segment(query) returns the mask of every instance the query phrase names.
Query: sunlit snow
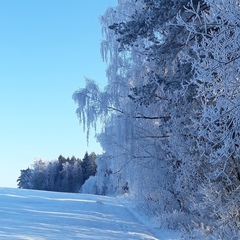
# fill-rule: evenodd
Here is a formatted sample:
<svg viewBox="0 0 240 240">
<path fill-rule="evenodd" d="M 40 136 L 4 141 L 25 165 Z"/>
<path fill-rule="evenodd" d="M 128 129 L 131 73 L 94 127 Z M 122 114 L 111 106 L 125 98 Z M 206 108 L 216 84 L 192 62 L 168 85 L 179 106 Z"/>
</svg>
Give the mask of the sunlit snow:
<svg viewBox="0 0 240 240">
<path fill-rule="evenodd" d="M 83 194 L 60 193 L 17 189 L 0 188 L 0 239 L 25 239 L 42 240 L 47 239 L 51 240 L 70 239 L 99 239 L 103 240 L 126 239 L 167 239 L 157 237 L 143 224 L 138 221 L 128 209 L 122 203 L 118 198 Z"/>
</svg>

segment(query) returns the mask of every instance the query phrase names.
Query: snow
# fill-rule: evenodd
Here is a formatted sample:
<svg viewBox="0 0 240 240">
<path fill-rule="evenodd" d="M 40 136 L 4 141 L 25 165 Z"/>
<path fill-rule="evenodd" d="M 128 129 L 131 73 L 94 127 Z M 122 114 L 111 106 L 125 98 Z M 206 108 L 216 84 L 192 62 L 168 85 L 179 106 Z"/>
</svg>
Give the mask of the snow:
<svg viewBox="0 0 240 240">
<path fill-rule="evenodd" d="M 92 239 L 110 240 L 119 239 L 143 239 L 150 240 L 180 239 L 175 236 L 171 238 L 171 232 L 154 229 L 148 223 L 147 219 L 135 212 L 133 207 L 124 200 L 119 198 L 86 194 L 81 194 L 61 193 L 18 189 L 0 188 L 0 239 L 11 239 L 40 240 L 79 239 L 83 240 Z"/>
</svg>

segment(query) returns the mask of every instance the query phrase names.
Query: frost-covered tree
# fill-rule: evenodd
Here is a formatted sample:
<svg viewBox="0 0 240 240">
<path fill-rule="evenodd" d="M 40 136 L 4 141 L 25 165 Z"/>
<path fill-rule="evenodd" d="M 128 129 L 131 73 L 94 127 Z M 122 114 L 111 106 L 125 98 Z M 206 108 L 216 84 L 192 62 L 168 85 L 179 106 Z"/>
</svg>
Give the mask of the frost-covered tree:
<svg viewBox="0 0 240 240">
<path fill-rule="evenodd" d="M 180 11 L 187 22 L 191 21 L 191 16 L 184 8 L 188 1 L 120 1 L 115 9 L 109 8 L 101 19 L 104 38 L 101 49 L 103 59 L 108 63 L 107 73 L 108 83 L 104 91 L 100 91 L 96 84 L 92 81 L 87 81 L 85 88 L 75 92 L 73 97 L 78 105 L 77 113 L 87 132 L 91 126 L 95 127 L 99 118 L 103 123 L 103 131 L 99 134 L 98 138 L 105 152 L 105 159 L 102 169 L 100 159 L 98 162 L 99 166 L 98 177 L 103 179 L 102 184 L 106 176 L 109 180 L 109 186 L 104 187 L 112 193 L 121 193 L 128 189 L 132 197 L 140 202 L 145 202 L 157 208 L 161 205 L 165 209 L 178 209 L 182 206 L 181 196 L 173 188 L 176 177 L 174 170 L 180 165 L 182 156 L 178 156 L 178 146 L 186 141 L 187 136 L 183 121 L 187 119 L 187 115 L 192 106 L 192 92 L 188 90 L 183 98 L 181 94 L 182 84 L 190 79 L 192 73 L 190 62 L 180 62 L 181 53 L 188 50 L 187 46 L 192 44 L 193 40 L 188 38 L 187 31 L 184 27 L 177 24 L 176 16 Z M 200 6 L 202 11 L 208 10 L 203 1 L 194 1 L 194 6 Z M 168 192 L 166 200 L 163 196 L 163 192 Z M 187 150 L 191 147 L 186 145 Z M 166 202 L 170 203 L 168 208 Z"/>
<path fill-rule="evenodd" d="M 147 211 L 159 215 L 164 221 L 173 218 L 193 234 L 203 234 L 203 238 L 238 238 L 239 222 L 239 184 L 240 178 L 239 167 L 239 58 L 239 1 L 208 0 L 204 1 L 148 0 L 120 0 L 117 7 L 108 9 L 101 19 L 104 39 L 101 46 L 102 57 L 108 64 L 107 72 L 108 83 L 104 90 L 100 91 L 96 83 L 87 80 L 86 87 L 75 92 L 73 97 L 78 106 L 77 113 L 80 120 L 88 132 L 91 127 L 95 127 L 99 120 L 103 123 L 102 131 L 97 135 L 105 153 L 97 159 L 98 168 L 96 177 L 88 179 L 83 187 L 83 191 L 91 191 L 98 194 L 122 194 L 127 193 Z M 199 227 L 194 233 L 194 225 Z"/>
<path fill-rule="evenodd" d="M 18 186 L 18 188 L 29 189 L 33 188 L 32 187 L 31 185 L 31 181 L 32 175 L 31 170 L 32 169 L 28 168 L 25 170 L 21 170 L 21 172 L 20 176 L 17 180 Z"/>
<path fill-rule="evenodd" d="M 240 1 L 233 1 L 209 0 L 205 3 L 210 7 L 208 13 L 200 16 L 200 10 L 191 5 L 188 10 L 193 16 L 193 20 L 191 24 L 187 23 L 179 17 L 179 23 L 189 31 L 190 38 L 194 38 L 195 42 L 191 49 L 192 55 L 188 54 L 185 59 L 192 62 L 192 67 L 194 74 L 186 85 L 184 89 L 193 88 L 197 91 L 195 97 L 198 103 L 198 107 L 191 116 L 190 126 L 196 129 L 196 134 L 195 143 L 192 144 L 191 159 L 185 162 L 185 168 L 198 170 L 198 174 L 202 175 L 198 193 L 194 197 L 195 206 L 194 211 L 201 215 L 205 222 L 214 233 L 216 238 L 225 239 L 239 239 L 239 199 L 240 169 L 239 161 L 240 157 L 240 107 L 239 103 L 240 95 L 239 69 L 240 63 L 240 46 L 239 42 L 240 26 L 240 21 L 239 17 L 240 5 Z M 205 203 L 199 203 L 200 199 Z"/>
<path fill-rule="evenodd" d="M 39 159 L 35 161 L 32 167 L 32 172 L 31 170 L 32 176 L 31 182 L 32 184 L 32 189 L 44 190 L 47 188 L 48 182 L 47 171 L 46 171 L 48 164 L 48 162 L 41 159 Z"/>
</svg>

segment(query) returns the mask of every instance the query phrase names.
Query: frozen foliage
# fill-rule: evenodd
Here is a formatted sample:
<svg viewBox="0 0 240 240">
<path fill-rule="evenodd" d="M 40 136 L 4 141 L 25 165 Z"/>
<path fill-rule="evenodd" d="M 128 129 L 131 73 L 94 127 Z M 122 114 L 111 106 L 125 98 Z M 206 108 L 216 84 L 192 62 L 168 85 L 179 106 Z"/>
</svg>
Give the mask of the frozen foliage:
<svg viewBox="0 0 240 240">
<path fill-rule="evenodd" d="M 99 119 L 103 122 L 103 130 L 97 135 L 105 153 L 97 159 L 97 176 L 89 179 L 83 186 L 83 191 L 106 195 L 126 194 L 151 216 L 158 217 L 162 225 L 183 229 L 187 239 L 239 239 L 239 183 L 240 179 L 239 152 L 240 141 L 239 70 L 240 57 L 239 52 L 240 21 L 239 16 L 239 1 L 227 0 L 185 1 L 167 0 L 126 0 L 118 2 L 116 9 L 109 8 L 101 19 L 104 39 L 101 48 L 103 58 L 108 64 L 107 72 L 108 83 L 104 91 L 100 92 L 95 84 L 87 82 L 86 87 L 74 93 L 74 99 L 78 104 L 77 114 L 88 132 L 90 127 L 95 125 Z"/>
<path fill-rule="evenodd" d="M 96 125 L 97 121 L 99 118 L 103 118 L 108 114 L 109 108 L 111 105 L 111 99 L 108 93 L 106 92 L 101 92 L 97 84 L 92 80 L 87 79 L 85 88 L 79 90 L 74 93 L 73 96 L 74 101 L 78 103 L 77 114 L 81 123 L 82 123 L 84 131 L 87 129 L 87 140 L 89 136 L 89 132 L 90 128 L 94 128 L 96 131 Z"/>
<path fill-rule="evenodd" d="M 193 14 L 193 22 L 190 24 L 180 21 L 188 30 L 190 35 L 195 38 L 195 43 L 192 48 L 192 55 L 185 57 L 192 60 L 192 67 L 195 73 L 194 75 L 185 87 L 187 88 L 193 86 L 196 88 L 196 97 L 199 107 L 191 117 L 193 127 L 197 130 L 196 145 L 191 157 L 198 165 L 202 170 L 204 167 L 204 179 L 203 186 L 200 190 L 200 194 L 204 200 L 200 210 L 202 215 L 206 212 L 211 211 L 214 219 L 210 224 L 214 233 L 216 228 L 216 237 L 223 239 L 239 239 L 238 231 L 240 226 L 239 223 L 239 199 L 240 169 L 239 161 L 240 157 L 240 107 L 239 103 L 240 97 L 240 84 L 239 80 L 240 74 L 239 70 L 240 62 L 240 46 L 239 42 L 240 30 L 240 21 L 239 17 L 240 1 L 206 1 L 209 7 L 209 12 L 201 17 L 199 15 L 199 10 L 190 5 L 188 10 Z"/>
</svg>

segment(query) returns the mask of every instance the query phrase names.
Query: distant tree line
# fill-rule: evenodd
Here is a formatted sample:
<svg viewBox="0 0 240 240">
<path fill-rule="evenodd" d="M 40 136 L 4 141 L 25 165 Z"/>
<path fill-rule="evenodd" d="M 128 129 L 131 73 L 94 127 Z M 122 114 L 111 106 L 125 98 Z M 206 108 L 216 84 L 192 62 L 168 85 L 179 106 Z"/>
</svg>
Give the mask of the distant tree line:
<svg viewBox="0 0 240 240">
<path fill-rule="evenodd" d="M 49 161 L 44 161 L 41 159 L 35 161 L 31 167 L 21 171 L 20 177 L 17 180 L 19 188 L 27 189 L 42 190 L 50 191 L 67 192 L 78 192 L 84 183 L 90 176 L 94 176 L 96 173 L 96 165 L 95 160 L 97 156 L 93 151 L 90 155 L 86 152 L 84 157 L 82 160 L 73 156 L 72 158 L 65 158 L 60 155 L 57 160 Z"/>
</svg>

